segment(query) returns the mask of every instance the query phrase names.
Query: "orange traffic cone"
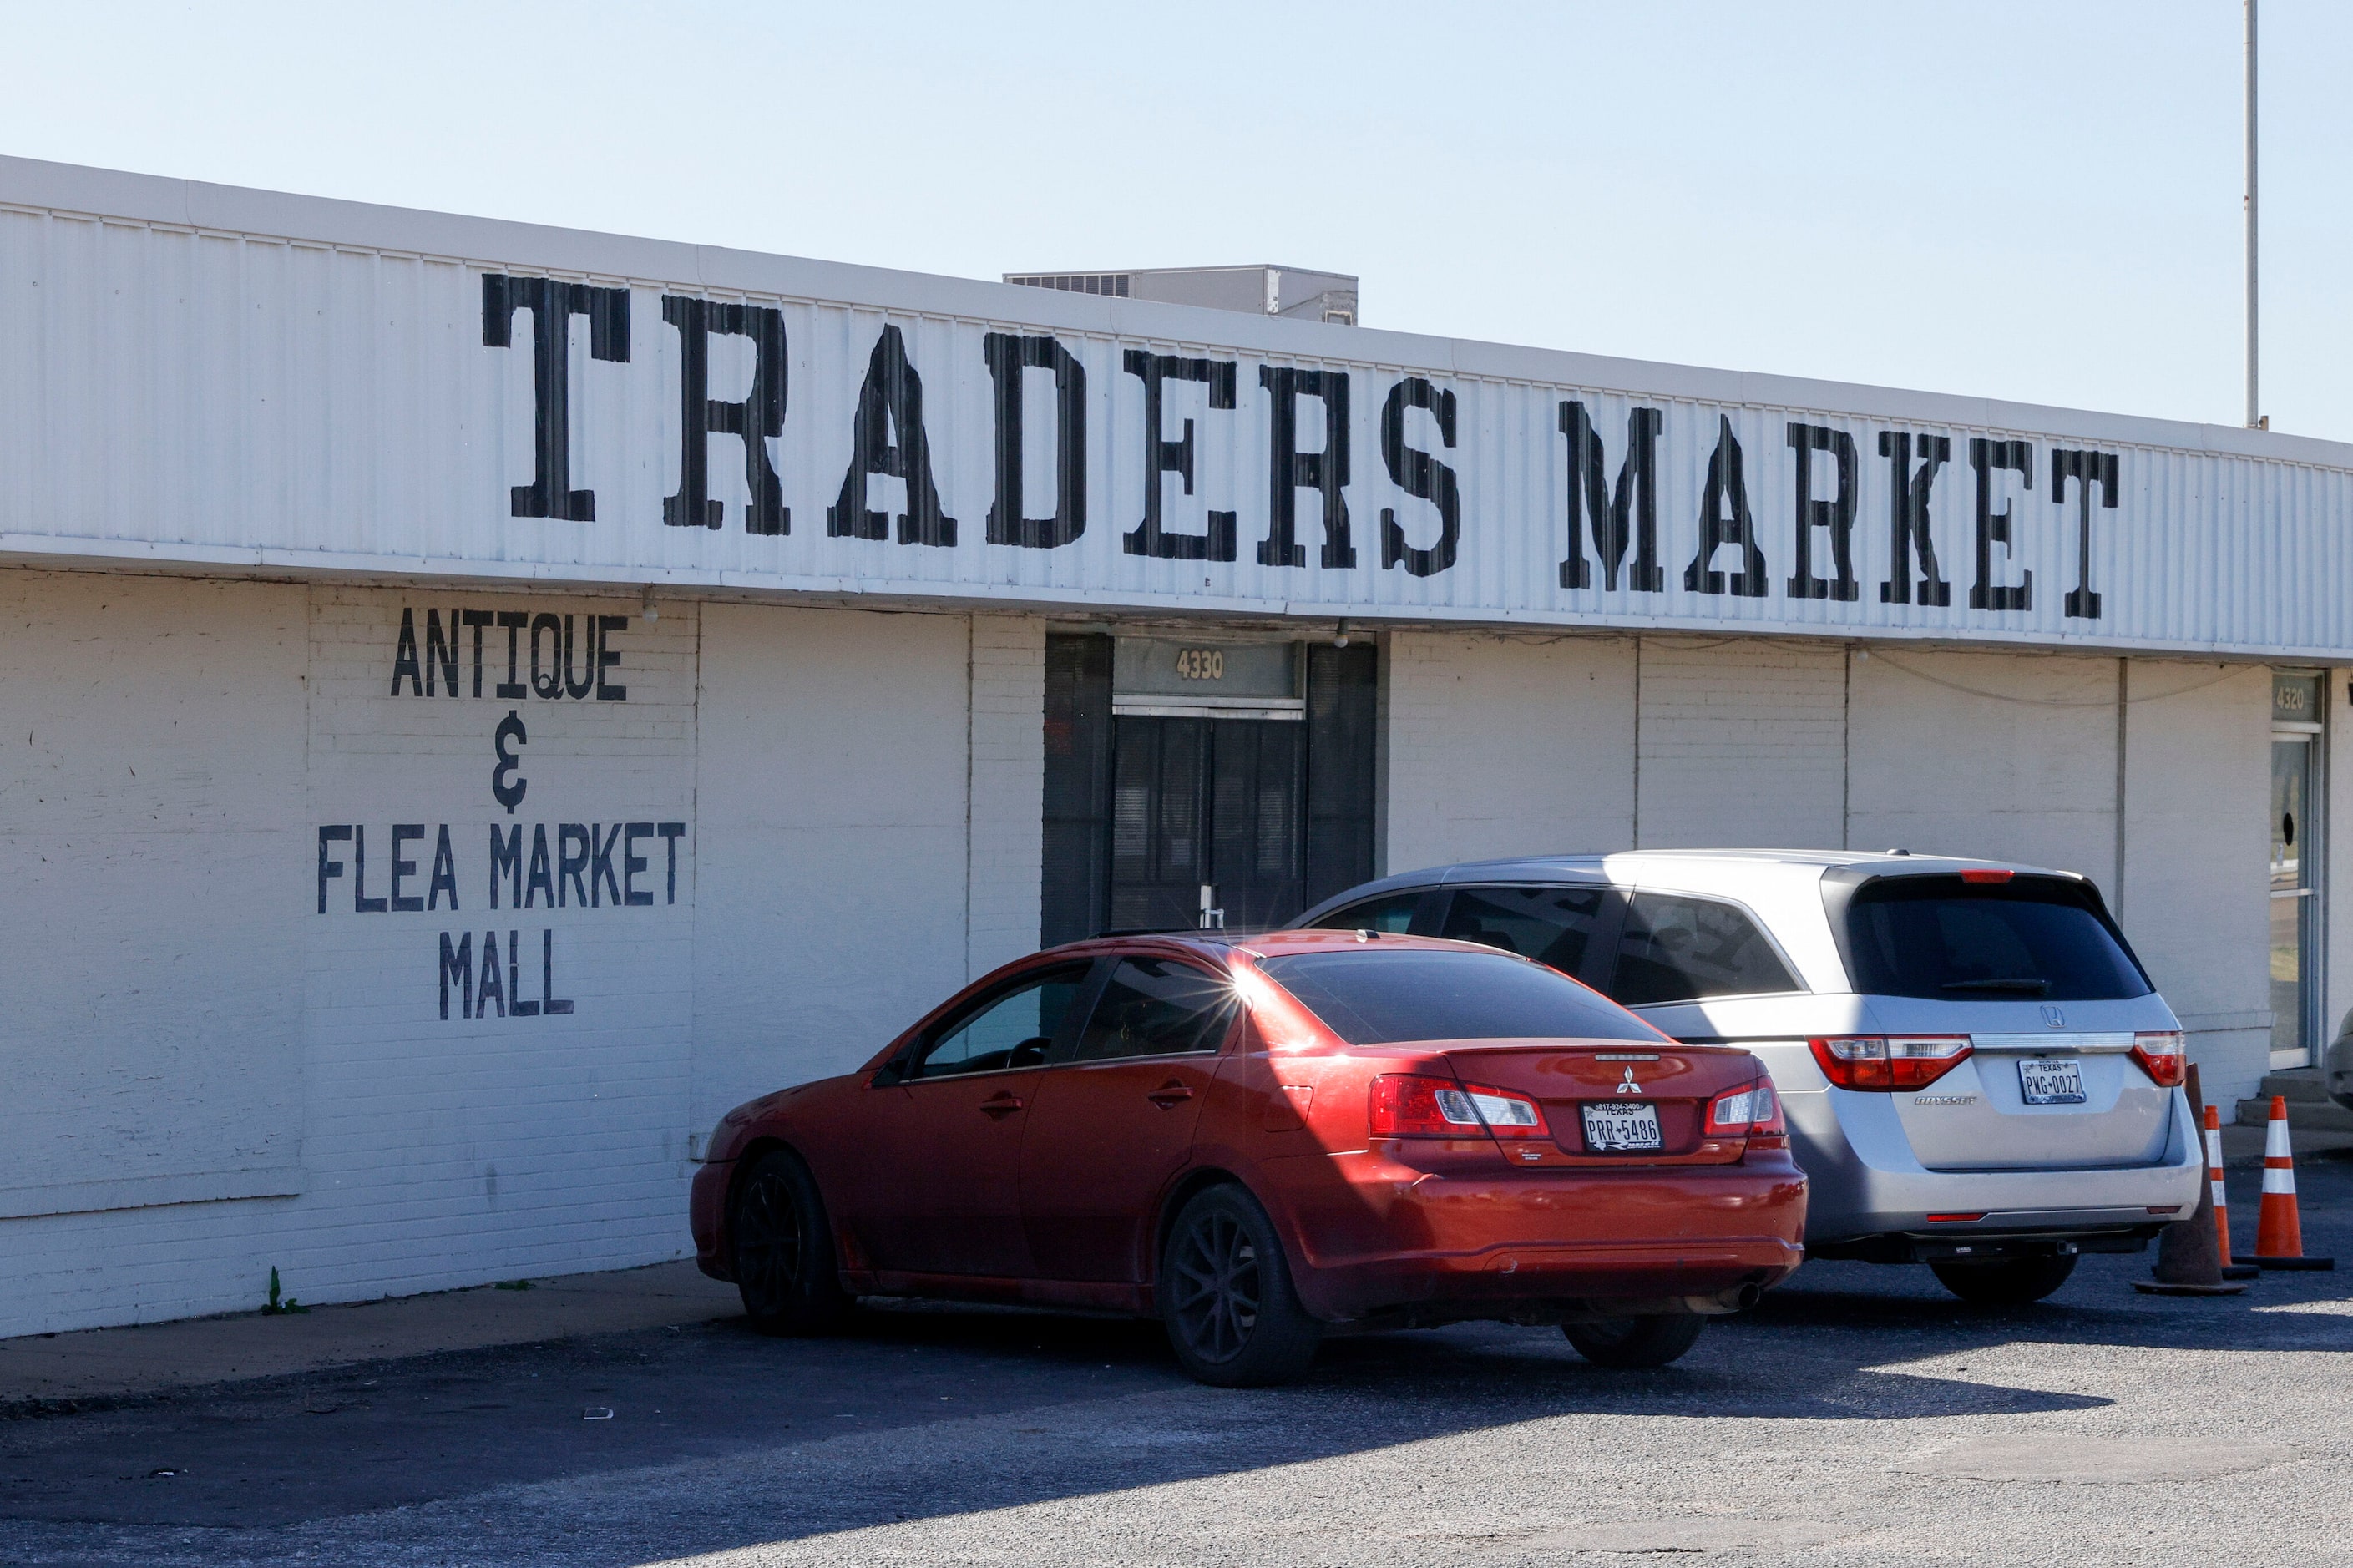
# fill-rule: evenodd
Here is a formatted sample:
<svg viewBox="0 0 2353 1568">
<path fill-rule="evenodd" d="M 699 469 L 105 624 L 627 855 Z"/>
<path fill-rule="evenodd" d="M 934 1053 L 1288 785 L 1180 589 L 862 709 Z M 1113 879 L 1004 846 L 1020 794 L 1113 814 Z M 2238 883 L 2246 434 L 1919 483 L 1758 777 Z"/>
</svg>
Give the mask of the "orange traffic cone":
<svg viewBox="0 0 2353 1568">
<path fill-rule="evenodd" d="M 2266 1269 L 2331 1269 L 2334 1258 L 2305 1257 L 2303 1250 L 2286 1108 L 2284 1096 L 2272 1099 L 2267 1134 L 2255 1262 Z"/>
<path fill-rule="evenodd" d="M 2204 1143 L 2219 1262 L 2225 1279 L 2253 1278 L 2261 1272 L 2257 1266 L 2234 1264 L 2232 1257 L 2221 1137 L 2219 1107 L 2204 1107 Z"/>
</svg>

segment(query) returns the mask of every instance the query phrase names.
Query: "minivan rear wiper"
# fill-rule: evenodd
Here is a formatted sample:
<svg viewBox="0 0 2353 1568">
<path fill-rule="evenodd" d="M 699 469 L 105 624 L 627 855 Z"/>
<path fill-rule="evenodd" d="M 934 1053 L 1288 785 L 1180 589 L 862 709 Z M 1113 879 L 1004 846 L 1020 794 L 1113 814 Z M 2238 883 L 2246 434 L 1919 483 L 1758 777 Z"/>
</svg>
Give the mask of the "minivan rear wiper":
<svg viewBox="0 0 2353 1568">
<path fill-rule="evenodd" d="M 2031 995 L 2046 995 L 2051 986 L 2047 980 L 2033 978 L 2013 977 L 2010 978 L 1989 978 L 1944 983 L 1940 988 L 1950 991 L 1994 992 Z"/>
</svg>

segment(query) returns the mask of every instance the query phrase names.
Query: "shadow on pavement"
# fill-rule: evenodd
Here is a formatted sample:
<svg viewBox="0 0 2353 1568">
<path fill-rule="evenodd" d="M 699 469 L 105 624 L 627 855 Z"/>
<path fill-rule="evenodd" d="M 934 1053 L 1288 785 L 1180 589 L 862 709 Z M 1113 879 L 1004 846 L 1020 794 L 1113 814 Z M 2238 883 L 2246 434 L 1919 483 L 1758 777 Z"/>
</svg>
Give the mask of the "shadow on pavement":
<svg viewBox="0 0 2353 1568">
<path fill-rule="evenodd" d="M 853 1332 L 823 1341 L 767 1341 L 736 1321 L 509 1349 L 418 1358 L 195 1392 L 108 1411 L 0 1422 L 0 1519 L 237 1530 L 276 1527 L 467 1496 L 485 1489 L 825 1442 L 837 1437 L 1188 1389 L 1155 1324 L 985 1310 L 915 1306 L 867 1311 Z M 1123 1467 L 1119 1486 L 1186 1479 L 1573 1413 L 1862 1420 L 2089 1407 L 2104 1400 L 1869 1369 L 1883 1353 L 1873 1336 L 1811 1334 L 1807 1354 L 1761 1361 L 1737 1348 L 1746 1328 L 1715 1330 L 1682 1364 L 1652 1373 L 1616 1373 L 1583 1363 L 1556 1331 L 1465 1324 L 1450 1330 L 1334 1339 L 1306 1384 L 1255 1395 L 1199 1390 L 1200 1416 L 1228 1406 L 1254 1415 L 1250 1442 L 1177 1446 Z M 1099 1468 L 1046 1476 L 1027 1500 L 1084 1492 L 1103 1483 Z M 1364 1421 L 1259 1421 L 1286 1409 L 1326 1412 L 1336 1403 L 1366 1409 Z M 830 1512 L 818 1529 L 847 1527 Z"/>
<path fill-rule="evenodd" d="M 1683 1363 L 1653 1373 L 1615 1373 L 1581 1362 L 1556 1331 L 1481 1326 L 1335 1338 L 1302 1385 L 1245 1394 L 1195 1389 L 1180 1376 L 1155 1324 L 984 1309 L 892 1305 L 862 1313 L 854 1331 L 822 1341 L 766 1341 L 735 1320 L 497 1350 L 434 1355 L 204 1390 L 107 1411 L 0 1422 L 0 1558 L 13 1557 L 28 1530 L 48 1546 L 111 1525 L 161 1548 L 152 1527 L 201 1528 L 223 1552 L 261 1552 L 291 1526 L 344 1540 L 475 1512 L 463 1500 L 496 1489 L 706 1462 L 710 1472 L 785 1476 L 747 1513 L 706 1503 L 658 1521 L 614 1515 L 612 1544 L 557 1553 L 569 1562 L 620 1562 L 658 1545 L 663 1556 L 796 1539 L 870 1525 L 1254 1470 L 1567 1415 L 1820 1421 L 1912 1420 L 2099 1408 L 2109 1399 L 1919 1370 L 1921 1363 L 2021 1342 L 2099 1349 L 2353 1351 L 2353 1316 L 2292 1310 L 2353 1297 L 2353 1277 L 2271 1275 L 2238 1299 L 2181 1300 L 2136 1296 L 2147 1258 L 2090 1258 L 2051 1302 L 2003 1312 L 1969 1309 L 1944 1293 L 1926 1270 L 1812 1263 L 1753 1313 L 1713 1326 Z M 2353 1241 L 2353 1165 L 2314 1166 L 2306 1231 L 2316 1250 Z M 828 1488 L 803 1479 L 840 1469 L 823 1444 L 862 1436 L 908 1458 L 881 1477 Z M 484 1504 L 482 1560 L 534 1560 L 526 1525 Z M 354 1518 L 403 1504 L 426 1511 Z"/>
</svg>

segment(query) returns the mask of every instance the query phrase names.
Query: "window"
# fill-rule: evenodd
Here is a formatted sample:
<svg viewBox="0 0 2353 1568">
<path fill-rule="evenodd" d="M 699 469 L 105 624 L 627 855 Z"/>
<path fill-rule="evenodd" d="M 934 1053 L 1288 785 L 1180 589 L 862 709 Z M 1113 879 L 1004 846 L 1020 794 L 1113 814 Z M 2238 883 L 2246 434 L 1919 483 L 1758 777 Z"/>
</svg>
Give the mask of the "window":
<svg viewBox="0 0 2353 1568">
<path fill-rule="evenodd" d="M 923 1079 L 1039 1065 L 1086 979 L 1091 966 L 1078 963 L 1024 979 L 1013 989 L 985 999 L 965 1014 L 946 1021 L 919 1052 L 906 1076 Z"/>
<path fill-rule="evenodd" d="M 1229 980 L 1179 961 L 1153 957 L 1123 959 L 1107 983 L 1080 1043 L 1076 1059 L 1086 1060 L 1216 1051 L 1222 1046 L 1237 997 Z"/>
<path fill-rule="evenodd" d="M 2002 883 L 1965 883 L 1956 876 L 1883 878 L 1858 889 L 1848 910 L 1848 942 L 1855 988 L 1865 994 L 1957 1000 L 2015 999 L 2061 1001 L 2115 1000 L 2146 995 L 2153 988 L 2097 913 L 2088 892 L 2072 881 L 2021 876 Z"/>
<path fill-rule="evenodd" d="M 1598 886 L 1458 889 L 1453 894 L 1440 935 L 1451 939 L 1476 942 L 1530 958 L 1574 976 L 1582 965 L 1602 907 L 1603 889 Z"/>
<path fill-rule="evenodd" d="M 1269 957 L 1260 967 L 1349 1044 L 1363 1046 L 1410 1041 L 1514 1038 L 1586 1038 L 1660 1042 L 1660 1033 L 1583 985 L 1548 968 L 1497 954 L 1443 950 L 1394 950 L 1301 953 Z"/>
<path fill-rule="evenodd" d="M 1387 934 L 1408 934 L 1415 913 L 1425 893 L 1420 889 L 1373 898 L 1346 907 L 1316 921 L 1316 929 L 1350 930 L 1368 930 Z"/>
<path fill-rule="evenodd" d="M 1638 891 L 1630 901 L 1612 993 L 1624 1006 L 1666 1004 L 1715 996 L 1787 993 L 1802 989 L 1752 917 L 1732 904 L 1668 894 Z"/>
</svg>

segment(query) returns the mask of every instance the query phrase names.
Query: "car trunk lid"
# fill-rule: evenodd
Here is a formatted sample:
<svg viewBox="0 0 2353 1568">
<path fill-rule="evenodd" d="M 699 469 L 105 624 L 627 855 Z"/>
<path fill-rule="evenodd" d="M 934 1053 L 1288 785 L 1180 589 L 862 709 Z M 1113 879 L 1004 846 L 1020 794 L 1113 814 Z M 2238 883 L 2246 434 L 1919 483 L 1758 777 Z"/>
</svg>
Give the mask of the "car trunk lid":
<svg viewBox="0 0 2353 1568">
<path fill-rule="evenodd" d="M 1972 1049 L 1957 1067 L 1919 1089 L 1892 1094 L 1896 1115 L 1915 1158 L 1928 1170 L 1957 1171 L 2123 1167 L 2158 1163 L 2167 1149 L 2173 1091 L 2156 1083 L 2131 1056 L 2137 1031 L 2162 1031 L 2177 1026 L 2156 998 L 2054 1006 L 2028 1003 L 1988 1003 L 1934 1009 L 1939 1026 L 1929 1031 L 1905 1026 L 1927 1021 L 1931 1011 L 1902 998 L 1873 998 L 1869 1010 L 1884 1034 L 1967 1034 Z"/>
<path fill-rule="evenodd" d="M 1542 1109 L 1551 1138 L 1541 1163 L 1631 1164 L 1727 1163 L 1741 1157 L 1746 1140 L 1705 1136 L 1706 1106 L 1716 1095 L 1747 1087 L 1763 1074 L 1758 1063 L 1744 1050 L 1625 1041 L 1469 1041 L 1440 1047 L 1448 1068 L 1466 1085 L 1491 1087 L 1530 1097 Z"/>
</svg>

